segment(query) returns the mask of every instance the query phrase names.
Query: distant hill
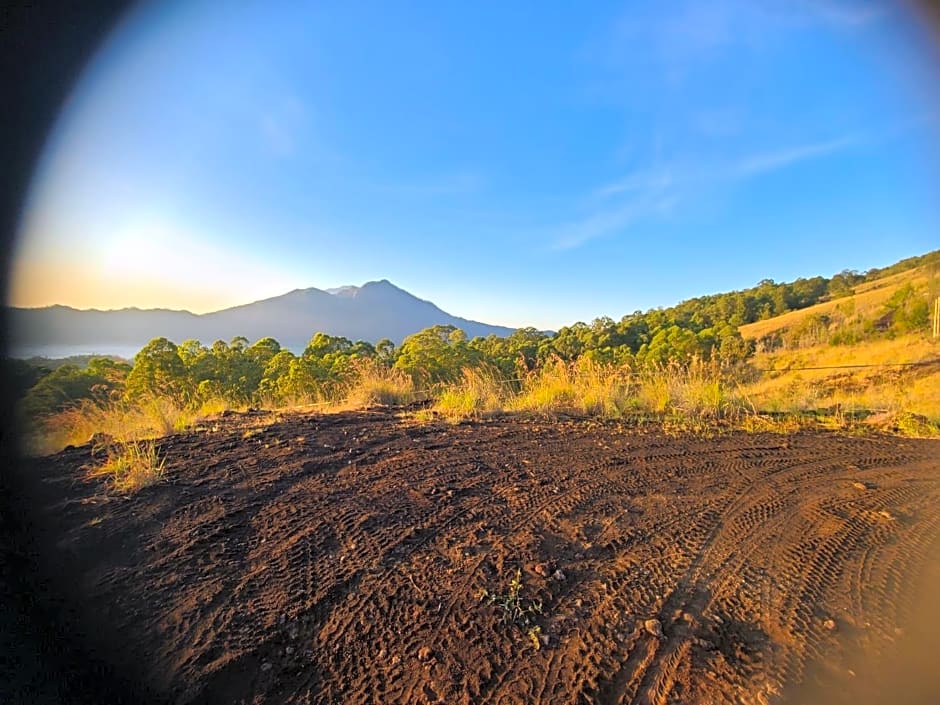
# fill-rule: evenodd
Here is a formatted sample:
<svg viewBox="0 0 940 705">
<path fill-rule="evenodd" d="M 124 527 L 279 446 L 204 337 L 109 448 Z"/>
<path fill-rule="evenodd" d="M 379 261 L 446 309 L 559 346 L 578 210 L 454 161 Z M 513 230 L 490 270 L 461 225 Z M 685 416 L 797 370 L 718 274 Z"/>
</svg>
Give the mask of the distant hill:
<svg viewBox="0 0 940 705">
<path fill-rule="evenodd" d="M 930 305 L 940 293 L 940 262 L 934 254 L 919 266 L 907 268 L 898 265 L 875 271 L 840 297 L 739 327 L 739 333 L 756 347 L 750 362 L 754 369 L 784 371 L 765 374 L 746 386 L 745 393 L 755 408 L 775 411 L 817 409 L 863 410 L 876 413 L 871 422 L 898 424 L 897 414 L 903 411 L 940 423 L 940 339 L 932 338 L 929 323 Z M 925 325 L 911 325 L 916 317 Z"/>
<path fill-rule="evenodd" d="M 312 288 L 292 291 L 277 297 L 201 315 L 183 311 L 159 309 L 81 310 L 59 305 L 40 308 L 9 308 L 12 353 L 17 356 L 43 354 L 50 349 L 106 353 L 140 348 L 155 337 L 165 337 L 178 343 L 191 337 L 206 343 L 243 336 L 253 341 L 270 335 L 284 346 L 300 352 L 316 331 L 374 343 L 386 337 L 398 344 L 408 335 L 434 325 L 452 325 L 463 330 L 468 337 L 511 334 L 513 329 L 469 320 L 451 315 L 430 302 L 420 299 L 385 280 L 366 283 L 360 287 L 348 286 L 328 291 Z"/>
<path fill-rule="evenodd" d="M 896 301 L 906 293 L 912 298 L 928 302 L 940 293 L 940 262 L 934 256 L 927 264 L 906 269 L 888 268 L 876 270 L 841 296 L 820 303 L 740 326 L 739 331 L 744 339 L 758 341 L 758 349 L 776 341 L 771 347 L 805 347 L 821 342 L 830 342 L 832 335 L 854 330 L 858 340 L 841 341 L 836 337 L 835 342 L 857 342 L 878 332 L 879 328 L 889 324 Z"/>
</svg>

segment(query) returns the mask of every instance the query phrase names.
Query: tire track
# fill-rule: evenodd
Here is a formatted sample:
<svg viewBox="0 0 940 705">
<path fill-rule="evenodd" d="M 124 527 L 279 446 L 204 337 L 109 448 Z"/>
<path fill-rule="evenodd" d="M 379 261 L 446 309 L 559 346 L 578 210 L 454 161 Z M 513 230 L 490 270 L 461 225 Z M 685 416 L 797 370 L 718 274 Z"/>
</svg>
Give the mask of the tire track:
<svg viewBox="0 0 940 705">
<path fill-rule="evenodd" d="M 609 424 L 502 418 L 472 424 L 415 426 L 383 413 L 287 416 L 246 439 L 238 417 L 212 434 L 183 435 L 162 441 L 171 481 L 127 500 L 85 504 L 74 497 L 102 493 L 91 480 L 70 481 L 89 453 L 82 449 L 37 462 L 44 515 L 55 521 L 48 544 L 74 546 L 63 565 L 80 595 L 109 619 L 101 625 L 128 656 L 146 665 L 153 685 L 173 703 L 210 702 L 213 688 L 225 686 L 228 700 L 285 703 L 534 702 L 641 703 L 767 701 L 802 677 L 811 662 L 838 663 L 844 638 L 863 630 L 877 648 L 886 648 L 909 607 L 908 593 L 940 531 L 940 453 L 935 443 L 879 437 L 857 438 L 805 431 L 787 437 L 730 433 L 706 439 Z M 479 588 L 501 589 L 518 565 L 526 569 L 526 591 L 547 601 L 540 622 L 550 645 L 537 651 L 474 598 Z M 563 581 L 529 572 L 539 562 L 556 562 L 566 575 Z M 646 619 L 658 618 L 664 633 L 659 639 L 643 626 Z"/>
</svg>

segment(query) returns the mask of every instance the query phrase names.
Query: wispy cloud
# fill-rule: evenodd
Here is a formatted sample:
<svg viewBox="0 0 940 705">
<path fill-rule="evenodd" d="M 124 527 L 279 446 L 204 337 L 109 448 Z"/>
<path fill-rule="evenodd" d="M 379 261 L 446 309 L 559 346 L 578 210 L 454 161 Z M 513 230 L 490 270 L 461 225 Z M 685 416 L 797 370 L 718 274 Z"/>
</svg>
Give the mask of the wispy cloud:
<svg viewBox="0 0 940 705">
<path fill-rule="evenodd" d="M 667 192 L 649 192 L 630 199 L 614 207 L 601 209 L 582 219 L 555 228 L 551 250 L 568 250 L 576 248 L 590 241 L 615 234 L 640 221 L 655 217 L 668 215 L 674 208 L 678 201 L 674 195 Z"/>
<path fill-rule="evenodd" d="M 883 3 L 854 1 L 842 2 L 835 0 L 806 0 L 795 5 L 827 23 L 848 28 L 856 28 L 869 25 L 883 18 L 887 14 L 887 9 Z"/>
<path fill-rule="evenodd" d="M 600 200 L 627 193 L 658 191 L 666 190 L 673 182 L 673 177 L 669 170 L 663 169 L 654 169 L 652 170 L 632 173 L 620 180 L 604 185 L 595 191 L 594 196 Z"/>
<path fill-rule="evenodd" d="M 692 128 L 698 133 L 710 138 L 726 138 L 739 135 L 746 120 L 740 108 L 726 107 L 724 108 L 705 108 L 693 112 L 690 120 Z"/>
<path fill-rule="evenodd" d="M 552 228 L 550 250 L 570 250 L 581 246 L 592 240 L 612 236 L 639 222 L 669 216 L 679 201 L 680 194 L 679 187 L 688 174 L 679 174 L 677 180 L 669 169 L 655 168 L 627 175 L 622 179 L 602 186 L 594 191 L 588 199 L 588 207 L 585 215 Z"/>
<path fill-rule="evenodd" d="M 713 2 L 679 2 L 664 14 L 656 2 L 637 2 L 601 36 L 592 42 L 584 51 L 614 73 L 624 73 L 631 78 L 639 72 L 647 76 L 652 75 L 674 79 L 683 76 L 689 70 L 720 55 L 730 46 L 740 39 L 742 17 L 746 14 L 747 5 L 737 7 L 727 0 Z"/>
<path fill-rule="evenodd" d="M 825 157 L 862 144 L 860 135 L 852 134 L 828 140 L 808 142 L 787 147 L 753 152 L 734 159 L 708 165 L 698 163 L 676 164 L 637 171 L 593 190 L 586 201 L 586 214 L 580 218 L 549 229 L 550 250 L 570 250 L 584 245 L 593 240 L 616 235 L 635 225 L 668 217 L 682 201 L 691 200 L 703 190 L 721 183 L 726 184 L 757 177 L 805 162 Z"/>
<path fill-rule="evenodd" d="M 715 59 L 736 57 L 785 38 L 791 32 L 821 26 L 847 31 L 868 28 L 887 17 L 892 8 L 886 0 L 710 0 L 678 0 L 670 5 L 669 13 L 662 12 L 660 3 L 636 0 L 602 36 L 594 38 L 585 51 L 610 69 L 632 73 L 631 68 L 641 67 L 644 72 L 656 69 L 653 75 L 679 77 L 700 70 Z"/>
<path fill-rule="evenodd" d="M 740 96 L 762 91 L 779 77 L 788 83 L 789 64 L 777 75 L 779 56 L 794 56 L 792 40 L 822 42 L 826 35 L 852 33 L 872 28 L 895 12 L 888 0 L 715 0 L 705 3 L 695 0 L 676 0 L 665 13 L 655 0 L 635 0 L 617 21 L 609 24 L 583 50 L 589 63 L 600 69 L 590 84 L 591 97 L 622 107 L 628 120 L 631 152 L 612 156 L 611 161 L 631 159 L 638 168 L 589 190 L 568 212 L 580 216 L 541 230 L 551 249 L 568 250 L 601 238 L 622 236 L 683 211 L 740 183 L 827 158 L 890 138 L 883 130 L 850 132 L 860 121 L 847 128 L 844 122 L 812 122 L 812 115 L 792 117 L 784 124 L 778 112 L 761 103 L 743 101 Z M 645 135 L 657 135 L 657 140 L 643 143 Z"/>
<path fill-rule="evenodd" d="M 749 155 L 741 159 L 730 167 L 730 173 L 745 176 L 774 171 L 805 161 L 842 151 L 857 144 L 859 140 L 855 135 L 847 135 L 842 137 L 826 141 L 800 144 L 786 148 Z"/>
</svg>

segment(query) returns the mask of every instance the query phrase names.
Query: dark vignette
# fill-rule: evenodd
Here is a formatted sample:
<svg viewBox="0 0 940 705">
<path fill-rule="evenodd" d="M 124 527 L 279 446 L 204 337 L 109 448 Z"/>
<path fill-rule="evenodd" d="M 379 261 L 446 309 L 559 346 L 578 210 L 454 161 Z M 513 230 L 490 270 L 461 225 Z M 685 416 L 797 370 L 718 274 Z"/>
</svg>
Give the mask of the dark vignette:
<svg viewBox="0 0 940 705">
<path fill-rule="evenodd" d="M 0 605 L 0 702 L 16 705 L 56 703 L 139 703 L 147 701 L 127 680 L 110 671 L 105 659 L 94 658 L 83 647 L 79 620 L 69 611 L 64 586 L 57 584 L 54 566 L 44 565 L 37 547 L 35 525 L 28 509 L 29 477 L 20 471 L 13 425 L 11 387 L 5 378 L 0 381 Z M 2 171 L 0 182 L 0 274 L 5 302 L 13 241 L 33 169 L 61 107 L 90 57 L 131 4 L 128 0 L 9 0 L 0 4 L 0 160 Z M 0 308 L 0 353 L 6 355 L 8 342 L 5 307 Z"/>
</svg>

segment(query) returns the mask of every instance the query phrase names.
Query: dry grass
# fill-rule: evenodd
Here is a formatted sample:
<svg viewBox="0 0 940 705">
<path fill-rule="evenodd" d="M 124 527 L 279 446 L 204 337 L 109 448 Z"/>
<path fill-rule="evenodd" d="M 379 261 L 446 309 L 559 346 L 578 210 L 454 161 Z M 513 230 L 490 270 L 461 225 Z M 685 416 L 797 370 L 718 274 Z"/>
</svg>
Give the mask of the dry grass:
<svg viewBox="0 0 940 705">
<path fill-rule="evenodd" d="M 462 373 L 462 378 L 459 382 L 446 386 L 439 394 L 431 410 L 451 421 L 457 421 L 468 418 L 476 418 L 505 409 L 509 391 L 508 386 L 501 381 L 497 372 L 487 368 L 465 368 Z"/>
<path fill-rule="evenodd" d="M 605 365 L 583 358 L 570 364 L 556 358 L 528 376 L 523 383 L 522 390 L 509 401 L 507 409 L 517 411 L 532 411 L 542 413 L 560 413 L 617 418 L 635 409 L 635 398 L 632 392 L 632 372 L 627 368 Z"/>
<path fill-rule="evenodd" d="M 923 368 L 878 368 L 765 374 L 750 384 L 739 383 L 713 365 L 695 360 L 686 365 L 672 364 L 632 373 L 629 369 L 599 365 L 586 360 L 568 364 L 557 360 L 529 376 L 519 394 L 506 399 L 506 409 L 614 418 L 637 416 L 661 420 L 666 430 L 708 433 L 724 428 L 788 433 L 809 426 L 855 432 L 872 426 L 862 422 L 877 411 L 881 416 L 880 429 L 905 435 L 934 436 L 940 426 L 940 365 Z M 835 349 L 828 346 L 791 353 L 789 358 L 775 360 L 785 364 L 822 365 L 838 354 L 841 364 L 856 364 L 865 360 L 896 356 L 903 346 L 909 358 L 936 349 L 937 345 L 913 338 L 899 341 L 882 341 Z"/>
<path fill-rule="evenodd" d="M 745 339 L 758 339 L 766 335 L 797 327 L 810 317 L 824 315 L 830 316 L 839 313 L 852 318 L 871 318 L 878 312 L 897 290 L 909 283 L 913 285 L 916 292 L 926 292 L 931 283 L 932 274 L 926 266 L 889 276 L 875 281 L 863 283 L 856 287 L 853 295 L 836 299 L 768 319 L 741 326 L 738 330 Z"/>
<path fill-rule="evenodd" d="M 103 464 L 91 469 L 92 476 L 107 476 L 116 490 L 120 492 L 133 492 L 156 483 L 163 478 L 165 459 L 160 456 L 153 440 L 146 441 L 132 441 L 106 444 L 107 458 Z"/>
<path fill-rule="evenodd" d="M 366 408 L 377 405 L 388 406 L 406 405 L 416 400 L 416 390 L 412 377 L 399 369 L 387 368 L 372 360 L 365 360 L 358 365 L 355 381 L 346 391 L 345 399 L 337 403 L 336 407 L 345 410 Z"/>
<path fill-rule="evenodd" d="M 583 358 L 573 364 L 556 360 L 531 375 L 526 381 L 521 392 L 510 401 L 509 408 L 513 410 L 620 418 L 627 416 L 655 417 L 665 419 L 675 426 L 696 428 L 718 420 L 735 419 L 744 413 L 745 403 L 714 366 L 695 360 L 686 365 L 675 364 L 647 369 L 635 374 L 630 368 L 604 365 Z"/>
<path fill-rule="evenodd" d="M 130 442 L 148 438 L 161 437 L 189 429 L 201 420 L 232 408 L 225 400 L 212 399 L 205 402 L 195 409 L 184 408 L 166 398 L 151 398 L 133 404 L 122 400 L 105 402 L 86 400 L 70 408 L 31 423 L 22 422 L 23 451 L 29 455 L 45 455 L 57 452 L 70 445 L 82 445 L 89 442 L 96 434 L 107 436 L 118 442 Z"/>
<path fill-rule="evenodd" d="M 940 438 L 940 422 L 936 419 L 932 421 L 922 416 L 906 412 L 902 412 L 891 419 L 887 430 L 894 430 L 901 435 L 920 438 Z"/>
<path fill-rule="evenodd" d="M 840 346 L 818 345 L 795 350 L 758 353 L 750 361 L 755 368 L 778 371 L 762 373 L 756 380 L 740 385 L 712 365 L 700 361 L 634 370 L 582 359 L 569 363 L 556 358 L 529 374 L 520 385 L 511 386 L 492 368 L 465 369 L 459 382 L 436 389 L 434 405 L 418 415 L 424 418 L 442 417 L 454 421 L 503 411 L 613 418 L 634 417 L 660 419 L 670 429 L 707 431 L 716 426 L 788 432 L 808 425 L 854 430 L 867 416 L 873 419 L 868 426 L 906 435 L 931 436 L 940 434 L 940 363 L 915 368 L 891 367 L 798 370 L 794 368 L 940 360 L 940 343 L 920 334 Z M 23 451 L 34 456 L 54 453 L 69 445 L 83 445 L 99 433 L 119 443 L 132 443 L 189 429 L 233 407 L 222 399 L 209 399 L 197 408 L 183 408 L 167 399 L 155 398 L 131 404 L 124 401 L 94 402 L 90 400 L 36 422 L 22 425 Z M 326 412 L 411 404 L 421 396 L 409 374 L 365 360 L 340 400 L 318 398 L 316 403 L 268 405 L 281 410 Z"/>
<path fill-rule="evenodd" d="M 57 452 L 70 445 L 84 445 L 98 433 L 122 443 L 138 441 L 142 439 L 161 437 L 193 428 L 202 421 L 230 410 L 244 411 L 246 407 L 236 407 L 222 398 L 208 399 L 195 408 L 181 406 L 166 398 L 153 398 L 131 403 L 123 400 L 99 401 L 86 400 L 72 407 L 34 422 L 22 422 L 23 451 L 29 455 L 45 455 Z M 267 408 L 300 411 L 339 411 L 366 408 L 377 405 L 395 406 L 408 404 L 415 400 L 416 392 L 412 378 L 399 370 L 389 369 L 367 360 L 359 366 L 354 382 L 343 391 L 342 399 L 318 397 L 314 399 L 295 399 L 278 405 L 264 404 Z"/>
<path fill-rule="evenodd" d="M 807 347 L 799 350 L 793 350 L 758 353 L 750 360 L 755 367 L 765 369 L 771 368 L 782 369 L 796 367 L 859 364 L 877 364 L 918 362 L 935 358 L 940 354 L 940 342 L 932 340 L 924 333 L 913 333 L 889 339 L 885 338 L 860 342 L 850 345 L 820 345 Z"/>
<path fill-rule="evenodd" d="M 794 433 L 814 423 L 808 416 L 796 414 L 771 415 L 754 412 L 742 415 L 735 426 L 739 429 L 750 433 L 758 433 L 767 432 L 785 434 Z"/>
<path fill-rule="evenodd" d="M 747 407 L 746 399 L 735 391 L 736 387 L 716 366 L 694 359 L 689 365 L 669 365 L 650 369 L 641 374 L 638 391 L 641 407 L 656 413 L 696 419 L 734 419 L 741 415 Z"/>
<path fill-rule="evenodd" d="M 757 409 L 770 412 L 801 412 L 823 409 L 838 409 L 851 416 L 871 412 L 894 414 L 912 414 L 926 418 L 932 424 L 940 421 L 940 364 L 914 368 L 889 366 L 862 368 L 797 370 L 793 368 L 862 364 L 883 365 L 890 363 L 926 362 L 940 358 L 940 344 L 920 334 L 913 334 L 890 340 L 875 340 L 848 346 L 821 345 L 796 351 L 757 354 L 753 360 L 754 367 L 790 371 L 765 373 L 756 381 L 742 389 Z"/>
</svg>

